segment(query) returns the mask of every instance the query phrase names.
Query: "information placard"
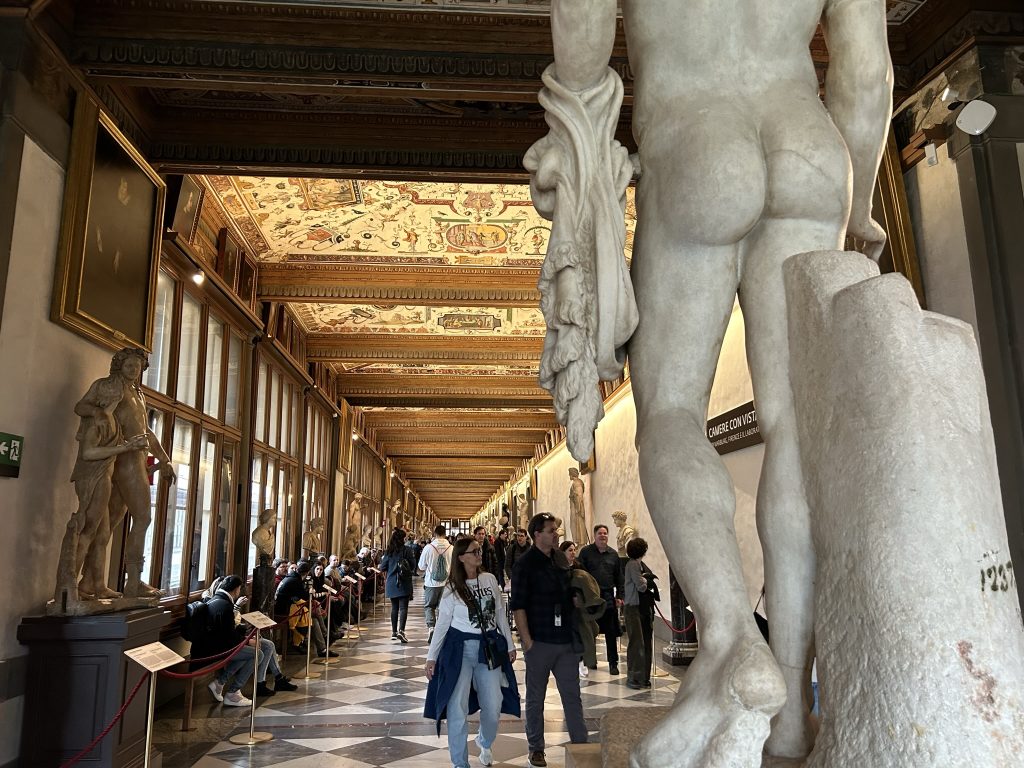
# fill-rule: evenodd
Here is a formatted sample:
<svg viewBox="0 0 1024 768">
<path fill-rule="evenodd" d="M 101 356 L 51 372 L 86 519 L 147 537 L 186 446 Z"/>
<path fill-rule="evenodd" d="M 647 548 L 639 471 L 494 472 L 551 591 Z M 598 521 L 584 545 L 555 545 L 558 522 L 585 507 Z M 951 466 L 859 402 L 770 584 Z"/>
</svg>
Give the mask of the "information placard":
<svg viewBox="0 0 1024 768">
<path fill-rule="evenodd" d="M 184 658 L 162 643 L 156 642 L 127 650 L 123 653 L 128 657 L 150 672 L 155 672 L 175 665 L 184 661 Z"/>
<path fill-rule="evenodd" d="M 358 584 L 357 580 L 348 575 L 347 575 L 343 577 L 342 581 L 347 582 L 353 584 Z"/>
<path fill-rule="evenodd" d="M 329 592 L 329 594 L 333 595 L 337 594 L 338 590 L 330 586 L 331 585 L 324 584 L 324 589 Z"/>
<path fill-rule="evenodd" d="M 253 626 L 259 629 L 266 629 L 274 627 L 277 623 L 260 611 L 255 611 L 241 615 L 241 619 Z"/>
</svg>

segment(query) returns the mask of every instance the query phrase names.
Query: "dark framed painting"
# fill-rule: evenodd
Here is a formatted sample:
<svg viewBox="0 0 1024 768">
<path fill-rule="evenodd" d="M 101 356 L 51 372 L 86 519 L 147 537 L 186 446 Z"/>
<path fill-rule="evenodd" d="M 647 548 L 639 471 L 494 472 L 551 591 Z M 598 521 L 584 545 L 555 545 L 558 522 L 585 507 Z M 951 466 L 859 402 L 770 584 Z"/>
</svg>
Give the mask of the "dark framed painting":
<svg viewBox="0 0 1024 768">
<path fill-rule="evenodd" d="M 167 203 L 165 211 L 165 221 L 170 229 L 183 237 L 191 245 L 194 241 L 206 189 L 192 175 L 174 175 L 167 178 Z"/>
<path fill-rule="evenodd" d="M 101 345 L 114 349 L 132 345 L 149 350 L 152 336 L 153 310 L 166 192 L 165 183 L 104 113 L 85 96 L 81 96 L 76 107 L 70 160 L 65 184 L 65 196 L 51 314 L 51 320 Z"/>
<path fill-rule="evenodd" d="M 257 268 L 255 260 L 244 252 L 238 268 L 239 273 L 237 293 L 248 308 L 255 311 L 255 305 L 257 278 Z"/>
<path fill-rule="evenodd" d="M 237 291 L 236 287 L 239 268 L 243 255 L 241 247 L 225 228 L 221 228 L 218 237 L 218 252 L 216 268 L 217 273 L 233 291 Z"/>
</svg>

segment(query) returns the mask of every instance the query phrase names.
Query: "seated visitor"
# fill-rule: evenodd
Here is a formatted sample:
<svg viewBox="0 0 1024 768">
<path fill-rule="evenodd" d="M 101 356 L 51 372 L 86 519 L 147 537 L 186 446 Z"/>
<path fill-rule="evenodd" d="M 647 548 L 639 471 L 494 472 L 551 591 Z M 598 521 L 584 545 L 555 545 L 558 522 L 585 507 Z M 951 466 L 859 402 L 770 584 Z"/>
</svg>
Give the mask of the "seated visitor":
<svg viewBox="0 0 1024 768">
<path fill-rule="evenodd" d="M 236 575 L 230 575 L 222 579 L 207 603 L 205 627 L 193 631 L 191 653 L 192 659 L 204 659 L 231 651 L 245 639 L 246 631 L 240 624 L 235 608 L 241 594 L 242 579 Z M 248 707 L 253 702 L 244 696 L 240 690 L 254 672 L 254 656 L 258 664 L 264 662 L 262 652 L 257 650 L 254 640 L 249 640 L 217 674 L 209 687 L 215 698 L 227 706 Z"/>
</svg>

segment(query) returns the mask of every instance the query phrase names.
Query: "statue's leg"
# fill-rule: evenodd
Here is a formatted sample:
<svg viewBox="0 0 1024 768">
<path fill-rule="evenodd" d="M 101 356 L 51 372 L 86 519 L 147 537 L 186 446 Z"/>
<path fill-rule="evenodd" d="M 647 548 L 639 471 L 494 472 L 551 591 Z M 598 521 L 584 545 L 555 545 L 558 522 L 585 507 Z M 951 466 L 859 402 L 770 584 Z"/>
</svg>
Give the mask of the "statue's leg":
<svg viewBox="0 0 1024 768">
<path fill-rule="evenodd" d="M 120 488 L 127 506 L 129 518 L 129 527 L 125 547 L 125 585 L 124 594 L 128 597 L 143 597 L 160 596 L 160 592 L 142 581 L 141 577 L 144 559 L 145 536 L 152 519 L 151 503 L 148 476 L 141 453 L 137 456 L 130 456 L 119 479 Z"/>
<path fill-rule="evenodd" d="M 766 610 L 769 619 L 771 648 L 787 682 L 786 704 L 773 720 L 771 734 L 766 744 L 766 754 L 776 758 L 802 759 L 813 747 L 817 723 L 810 716 L 811 705 L 810 671 L 814 656 L 813 629 L 813 605 L 816 562 L 811 537 L 810 511 L 804 489 L 789 371 L 789 342 L 781 265 L 792 253 L 837 247 L 837 225 L 797 219 L 763 221 L 744 244 L 740 297 L 745 323 L 748 361 L 752 376 L 759 427 L 766 446 L 757 496 L 757 524 L 764 553 Z"/>
<path fill-rule="evenodd" d="M 632 383 L 637 412 L 637 442 L 640 474 L 645 500 L 671 565 L 693 607 L 701 634 L 701 649 L 684 678 L 673 708 L 632 753 L 630 762 L 638 767 L 759 766 L 770 719 L 784 702 L 786 687 L 754 621 L 744 582 L 734 526 L 735 502 L 733 483 L 720 458 L 705 436 L 705 419 L 711 385 L 738 284 L 737 249 L 734 245 L 704 245 L 672 246 L 673 225 L 642 217 L 637 243 L 631 270 L 642 320 L 629 346 Z"/>
<path fill-rule="evenodd" d="M 124 503 L 116 484 L 112 484 L 106 508 L 97 509 L 97 526 L 91 543 L 85 556 L 79 588 L 80 593 L 87 593 L 98 599 L 120 597 L 121 593 L 115 591 L 108 586 L 108 569 L 109 559 L 108 550 L 113 527 L 117 525 L 124 513 Z"/>
</svg>

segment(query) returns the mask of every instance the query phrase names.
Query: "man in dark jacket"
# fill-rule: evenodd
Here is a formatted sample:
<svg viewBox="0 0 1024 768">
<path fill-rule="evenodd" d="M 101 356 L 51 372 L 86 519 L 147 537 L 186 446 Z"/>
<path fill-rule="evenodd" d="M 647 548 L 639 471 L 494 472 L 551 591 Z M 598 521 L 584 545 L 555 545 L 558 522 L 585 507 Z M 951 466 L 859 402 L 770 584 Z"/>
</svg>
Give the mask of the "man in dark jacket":
<svg viewBox="0 0 1024 768">
<path fill-rule="evenodd" d="M 599 621 L 600 632 L 605 635 L 609 672 L 614 675 L 619 675 L 617 639 L 621 635 L 618 612 L 618 608 L 623 605 L 624 587 L 624 569 L 617 550 L 609 546 L 609 530 L 606 525 L 598 524 L 593 527 L 595 542 L 580 549 L 576 556 L 576 562 L 594 577 L 601 589 L 601 593 L 606 602 L 606 611 Z"/>
<path fill-rule="evenodd" d="M 482 551 L 482 567 L 487 573 L 497 574 L 497 560 L 494 546 L 488 538 L 485 526 L 477 526 L 474 530 L 474 536 L 481 547 Z"/>
<path fill-rule="evenodd" d="M 507 547 L 504 567 L 506 575 L 511 579 L 512 571 L 516 561 L 520 557 L 530 548 L 528 537 L 525 529 L 519 528 L 516 532 L 515 538 Z"/>
<path fill-rule="evenodd" d="M 242 580 L 238 575 L 230 575 L 224 578 L 216 592 L 206 603 L 206 618 L 205 627 L 194 635 L 191 648 L 191 658 L 203 659 L 230 651 L 245 638 L 245 629 L 235 622 L 235 605 L 241 594 Z M 215 698 L 226 706 L 251 707 L 252 701 L 244 696 L 240 690 L 254 672 L 254 657 L 259 654 L 252 639 L 219 671 L 216 678 L 208 685 Z"/>
<path fill-rule="evenodd" d="M 309 561 L 303 560 L 298 563 L 296 571 L 288 574 L 279 584 L 275 597 L 275 614 L 279 616 L 288 616 L 292 606 L 300 601 L 304 601 L 308 611 L 310 598 L 310 577 L 311 565 Z M 337 657 L 336 653 L 328 650 L 326 641 L 319 621 L 311 619 L 309 623 L 313 640 L 319 657 Z"/>
</svg>

